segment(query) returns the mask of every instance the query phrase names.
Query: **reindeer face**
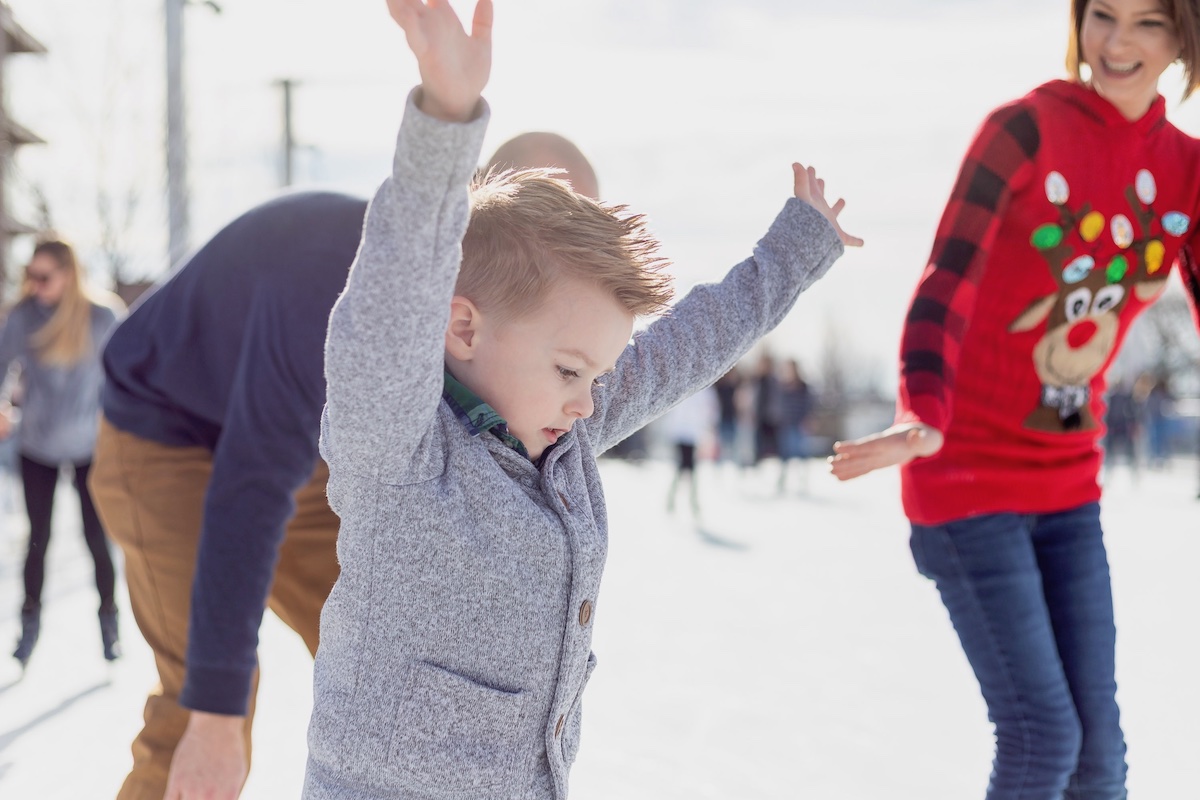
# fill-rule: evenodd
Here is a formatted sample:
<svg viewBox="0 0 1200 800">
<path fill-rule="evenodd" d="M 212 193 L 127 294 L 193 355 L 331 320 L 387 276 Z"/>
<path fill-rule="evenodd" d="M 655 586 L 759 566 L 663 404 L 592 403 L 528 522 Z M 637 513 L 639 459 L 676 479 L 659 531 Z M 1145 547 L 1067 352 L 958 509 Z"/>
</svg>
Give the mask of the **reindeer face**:
<svg viewBox="0 0 1200 800">
<path fill-rule="evenodd" d="M 1083 284 L 1071 289 L 1065 294 L 1056 296 L 1056 304 L 1049 318 L 1046 332 L 1035 346 L 1033 356 L 1035 369 L 1042 384 L 1058 387 L 1080 385 L 1088 382 L 1102 367 L 1114 349 L 1120 327 L 1119 312 L 1125 301 L 1125 288 L 1118 283 L 1092 288 Z"/>
<path fill-rule="evenodd" d="M 1045 260 L 1058 287 L 1055 293 L 1036 300 L 1009 325 L 1010 332 L 1030 331 L 1045 321 L 1046 330 L 1033 349 L 1034 368 L 1043 386 L 1039 406 L 1025 421 L 1028 428 L 1058 432 L 1096 426 L 1088 406 L 1091 382 L 1115 351 L 1121 326 L 1120 314 L 1131 291 L 1139 300 L 1149 302 L 1165 289 L 1167 273 L 1164 267 L 1165 236 L 1181 237 L 1191 225 L 1186 215 L 1172 211 L 1160 216 L 1153 207 L 1158 191 L 1151 172 L 1141 169 L 1125 192 L 1134 221 L 1121 212 L 1108 219 L 1086 204 L 1075 212 L 1068 208 L 1069 186 L 1060 172 L 1050 172 L 1045 183 L 1047 199 L 1058 208 L 1061 222 L 1042 225 L 1032 234 L 1031 243 Z"/>
</svg>

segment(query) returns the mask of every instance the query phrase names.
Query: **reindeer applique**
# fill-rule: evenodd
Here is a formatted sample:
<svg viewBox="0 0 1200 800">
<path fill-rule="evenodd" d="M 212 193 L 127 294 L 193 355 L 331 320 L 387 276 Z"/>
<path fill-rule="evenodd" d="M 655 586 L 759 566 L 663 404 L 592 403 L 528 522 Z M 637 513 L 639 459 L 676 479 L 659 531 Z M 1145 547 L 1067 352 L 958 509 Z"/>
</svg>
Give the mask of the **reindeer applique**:
<svg viewBox="0 0 1200 800">
<path fill-rule="evenodd" d="M 1042 384 L 1038 407 L 1024 420 L 1025 428 L 1060 433 L 1097 427 L 1089 406 L 1091 380 L 1109 359 L 1117 343 L 1121 313 L 1131 290 L 1141 302 L 1149 302 L 1164 290 L 1169 272 L 1164 270 L 1165 236 L 1182 237 L 1192 224 L 1188 216 L 1175 210 L 1159 216 L 1152 206 L 1157 198 L 1157 184 L 1150 170 L 1141 169 L 1124 193 L 1141 235 L 1135 233 L 1134 222 L 1121 212 L 1108 219 L 1085 203 L 1077 212 L 1068 209 L 1069 186 L 1062 173 L 1051 171 L 1044 182 L 1047 199 L 1058 208 L 1062 222 L 1043 224 L 1032 233 L 1031 244 L 1045 259 L 1059 290 L 1034 302 L 1009 325 L 1009 333 L 1029 331 L 1046 320 L 1046 330 L 1033 349 L 1034 368 Z M 1101 241 L 1106 226 L 1112 242 Z"/>
</svg>

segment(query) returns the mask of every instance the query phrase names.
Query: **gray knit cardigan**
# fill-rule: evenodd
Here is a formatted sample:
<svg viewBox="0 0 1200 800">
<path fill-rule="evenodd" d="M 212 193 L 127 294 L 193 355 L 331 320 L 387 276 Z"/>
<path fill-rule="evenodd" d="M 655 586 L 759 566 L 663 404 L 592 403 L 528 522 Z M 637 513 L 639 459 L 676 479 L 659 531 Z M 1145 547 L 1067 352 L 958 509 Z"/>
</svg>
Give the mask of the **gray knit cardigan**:
<svg viewBox="0 0 1200 800">
<path fill-rule="evenodd" d="M 329 500 L 342 521 L 337 547 L 342 572 L 322 613 L 304 797 L 310 800 L 471 800 L 564 798 L 579 742 L 581 696 L 595 663 L 590 646 L 607 540 L 607 513 L 595 457 L 724 373 L 790 310 L 798 294 L 825 273 L 844 248 L 830 223 L 808 204 L 790 198 L 752 256 L 735 267 L 721 283 L 696 287 L 667 314 L 636 335 L 602 386 L 594 389 L 595 413 L 561 438 L 538 467 L 490 434 L 472 437 L 443 400 L 443 343 L 468 214 L 467 184 L 477 164 L 489 109 L 467 124 L 442 123 L 419 112 L 410 96 L 398 138 L 392 174 L 370 203 L 361 248 L 330 321 L 326 350 L 327 403 L 322 423 L 321 452 L 330 466 Z"/>
</svg>

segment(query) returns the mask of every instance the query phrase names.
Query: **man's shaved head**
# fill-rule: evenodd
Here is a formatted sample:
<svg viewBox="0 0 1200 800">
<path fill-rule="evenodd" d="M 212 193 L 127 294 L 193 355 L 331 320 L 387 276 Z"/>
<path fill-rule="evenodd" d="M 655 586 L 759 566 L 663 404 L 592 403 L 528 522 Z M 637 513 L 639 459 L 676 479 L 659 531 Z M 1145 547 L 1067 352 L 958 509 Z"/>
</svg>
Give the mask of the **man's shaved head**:
<svg viewBox="0 0 1200 800">
<path fill-rule="evenodd" d="M 520 169 L 546 167 L 562 169 L 575 191 L 590 198 L 597 199 L 599 195 L 598 182 L 595 172 L 590 163 L 577 146 L 563 136 L 548 132 L 529 132 L 520 134 L 504 143 L 497 149 L 487 164 L 487 168 Z"/>
</svg>

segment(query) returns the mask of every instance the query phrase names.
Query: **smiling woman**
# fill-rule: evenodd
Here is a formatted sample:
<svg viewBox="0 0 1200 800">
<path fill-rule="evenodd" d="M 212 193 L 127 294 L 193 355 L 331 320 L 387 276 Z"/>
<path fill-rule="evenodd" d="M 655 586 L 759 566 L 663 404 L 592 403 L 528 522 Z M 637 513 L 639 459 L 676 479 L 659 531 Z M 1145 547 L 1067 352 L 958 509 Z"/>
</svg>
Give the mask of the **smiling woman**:
<svg viewBox="0 0 1200 800">
<path fill-rule="evenodd" d="M 1120 110 L 1129 120 L 1136 120 L 1144 114 L 1157 96 L 1159 78 L 1173 61 L 1182 60 L 1192 64 L 1200 45 L 1194 25 L 1189 23 L 1190 7 L 1184 2 L 1153 0 L 1126 1 L 1120 0 L 1073 0 L 1072 11 L 1075 21 L 1068 53 L 1068 69 L 1077 80 L 1082 80 L 1079 67 L 1086 64 L 1090 71 L 1089 86 Z M 1185 88 L 1185 98 L 1195 86 L 1190 84 Z"/>
<path fill-rule="evenodd" d="M 1184 0 L 1073 0 L 1068 56 L 1073 81 L 1052 81 L 991 113 L 975 136 L 939 226 L 934 249 L 912 300 L 902 339 L 897 424 L 874 436 L 835 445 L 834 474 L 844 480 L 900 463 L 904 509 L 912 525 L 911 548 L 918 570 L 936 583 L 985 698 L 998 740 L 988 800 L 1046 797 L 1125 798 L 1126 748 L 1116 701 L 1114 612 L 1099 507 L 1105 376 L 1133 320 L 1163 292 L 1177 255 L 1197 242 L 1195 176 L 1200 173 L 1200 143 L 1168 124 L 1157 81 L 1174 59 L 1183 61 L 1186 97 L 1198 85 L 1200 12 Z M 1195 304 L 1200 303 L 1200 270 L 1186 257 L 1183 278 Z"/>
</svg>

